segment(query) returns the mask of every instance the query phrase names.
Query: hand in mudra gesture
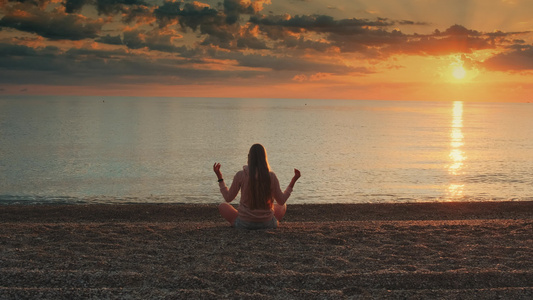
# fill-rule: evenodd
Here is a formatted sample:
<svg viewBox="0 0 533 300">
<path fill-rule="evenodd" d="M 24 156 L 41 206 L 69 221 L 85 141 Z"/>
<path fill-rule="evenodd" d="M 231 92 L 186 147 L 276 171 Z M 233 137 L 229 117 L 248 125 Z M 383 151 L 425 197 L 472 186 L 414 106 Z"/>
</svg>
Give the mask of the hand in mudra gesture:
<svg viewBox="0 0 533 300">
<path fill-rule="evenodd" d="M 213 170 L 217 176 L 217 177 L 219 180 L 223 178 L 220 170 L 221 166 L 221 164 L 219 163 L 214 163 L 213 168 Z"/>
</svg>

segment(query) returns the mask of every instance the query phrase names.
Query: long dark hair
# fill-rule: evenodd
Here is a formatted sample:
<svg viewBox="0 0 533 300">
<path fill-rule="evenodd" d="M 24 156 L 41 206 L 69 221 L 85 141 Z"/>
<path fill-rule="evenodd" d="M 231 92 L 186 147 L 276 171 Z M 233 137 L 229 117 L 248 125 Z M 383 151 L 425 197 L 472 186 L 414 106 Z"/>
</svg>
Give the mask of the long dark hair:
<svg viewBox="0 0 533 300">
<path fill-rule="evenodd" d="M 272 205 L 271 192 L 270 188 L 271 184 L 270 173 L 270 167 L 268 163 L 267 154 L 265 148 L 260 144 L 255 144 L 250 148 L 248 156 L 249 178 L 249 189 L 251 202 L 249 207 L 252 209 L 269 209 Z"/>
</svg>

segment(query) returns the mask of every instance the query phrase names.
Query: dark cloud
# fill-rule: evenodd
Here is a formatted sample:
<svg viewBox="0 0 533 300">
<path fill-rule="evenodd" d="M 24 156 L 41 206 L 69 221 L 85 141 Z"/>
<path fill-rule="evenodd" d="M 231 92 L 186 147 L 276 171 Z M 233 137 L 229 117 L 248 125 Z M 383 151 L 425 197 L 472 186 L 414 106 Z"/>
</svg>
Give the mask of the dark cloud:
<svg viewBox="0 0 533 300">
<path fill-rule="evenodd" d="M 173 44 L 172 40 L 174 35 L 170 33 L 162 33 L 157 30 L 153 30 L 148 32 L 137 30 L 131 30 L 123 33 L 123 43 L 127 46 L 132 49 L 137 49 L 146 47 L 150 50 L 155 50 L 165 52 L 173 52 L 178 53 L 184 50 L 186 47 L 177 47 Z"/>
<path fill-rule="evenodd" d="M 165 2 L 164 4 L 158 7 L 154 10 L 154 15 L 159 23 L 161 27 L 164 27 L 171 23 L 175 20 L 177 20 L 181 12 L 181 2 Z"/>
<path fill-rule="evenodd" d="M 319 72 L 340 75 L 344 75 L 354 73 L 371 73 L 366 68 L 348 66 L 341 61 L 332 61 L 322 62 L 314 60 L 310 58 L 287 55 L 276 55 L 246 54 L 239 52 L 215 51 L 208 51 L 206 54 L 216 59 L 235 61 L 238 66 L 253 68 L 274 70 L 284 73 L 290 74 L 290 78 L 296 74 L 305 73 L 309 73 L 314 74 Z M 280 74 L 272 76 L 282 76 Z"/>
<path fill-rule="evenodd" d="M 462 53 L 471 53 L 476 50 L 491 49 L 495 48 L 486 39 L 466 36 L 448 36 L 439 38 L 431 37 L 412 38 L 403 43 L 392 45 L 384 51 L 393 54 L 425 55 L 430 55 L 435 56 Z"/>
<path fill-rule="evenodd" d="M 319 62 L 307 59 L 298 59 L 294 57 L 287 57 L 289 56 L 282 57 L 259 55 L 246 55 L 237 61 L 242 66 L 257 68 L 267 68 L 276 71 L 286 71 L 307 72 L 314 73 L 319 72 L 335 74 L 349 74 L 353 72 L 361 72 L 361 68 L 356 68 L 347 66 L 341 63 Z"/>
<path fill-rule="evenodd" d="M 63 53 L 56 52 L 56 56 L 59 56 L 63 54 L 67 57 L 73 59 L 79 58 L 86 59 L 121 59 L 130 56 L 126 51 L 121 49 L 113 50 L 99 50 L 83 48 L 72 48 Z"/>
<path fill-rule="evenodd" d="M 370 53 L 374 53 L 375 50 L 382 52 L 387 48 L 392 46 L 404 44 L 407 40 L 408 36 L 405 35 L 398 30 L 388 31 L 379 29 L 377 30 L 368 30 L 359 34 L 354 35 L 338 34 L 329 34 L 328 40 L 332 42 L 332 45 L 336 46 L 343 52 L 358 52 L 367 55 Z"/>
<path fill-rule="evenodd" d="M 443 32 L 436 30 L 432 35 L 415 35 L 409 38 L 405 43 L 394 49 L 396 52 L 407 54 L 430 55 L 442 55 L 458 53 L 471 53 L 474 51 L 488 49 L 495 49 L 504 46 L 510 42 L 506 39 L 518 35 L 526 33 L 524 32 L 503 32 L 499 31 L 487 33 L 480 32 L 475 30 L 468 29 L 461 25 L 456 24 L 448 28 Z"/>
<path fill-rule="evenodd" d="M 147 6 L 141 5 L 134 5 L 125 8 L 123 12 L 123 23 L 152 23 L 155 19 L 153 12 L 153 8 Z"/>
<path fill-rule="evenodd" d="M 289 36 L 276 44 L 285 48 L 294 49 L 312 49 L 319 52 L 325 52 L 333 46 L 332 43 L 327 42 L 323 41 L 318 41 L 306 39 L 302 36 L 297 38 L 295 37 Z"/>
<path fill-rule="evenodd" d="M 123 44 L 132 49 L 137 49 L 146 47 L 145 41 L 144 40 L 139 30 L 132 30 L 130 31 L 125 31 L 123 34 Z"/>
<path fill-rule="evenodd" d="M 127 6 L 138 5 L 146 6 L 149 5 L 145 2 L 140 0 L 66 0 L 64 3 L 65 7 L 65 11 L 68 13 L 80 12 L 84 5 L 95 5 L 99 14 L 110 15 L 125 12 Z"/>
<path fill-rule="evenodd" d="M 13 45 L 4 43 L 0 43 L 0 65 L 3 69 L 2 73 L 2 81 L 11 83 L 10 80 L 14 80 L 7 74 L 26 74 L 29 72 L 41 72 L 39 71 L 53 72 L 63 68 L 64 64 L 60 63 L 56 58 L 60 51 L 57 47 L 50 46 L 37 49 L 22 45 Z"/>
<path fill-rule="evenodd" d="M 246 14 L 253 15 L 263 10 L 263 5 L 269 1 L 263 0 L 246 1 L 240 0 L 224 0 L 223 5 L 224 11 L 226 18 L 226 24 L 233 24 L 238 22 L 241 14 Z"/>
<path fill-rule="evenodd" d="M 461 25 L 455 24 L 446 29 L 445 31 L 441 33 L 440 31 L 436 30 L 435 32 L 435 36 L 479 36 L 482 34 L 481 33 L 475 30 L 470 30 Z"/>
<path fill-rule="evenodd" d="M 176 21 L 180 26 L 181 30 L 185 32 L 190 29 L 205 36 L 200 44 L 206 46 L 213 45 L 229 49 L 236 48 L 238 44 L 244 47 L 262 48 L 267 46 L 262 45 L 260 41 L 249 37 L 240 37 L 240 31 L 241 27 L 237 24 L 227 24 L 224 14 L 215 9 L 200 4 L 196 2 L 190 3 L 170 2 L 166 2 L 162 5 L 154 10 L 154 15 L 161 28 L 166 27 Z M 241 39 L 239 44 L 238 38 Z"/>
<path fill-rule="evenodd" d="M 0 43 L 0 57 L 8 57 L 8 56 L 12 57 L 21 56 L 31 56 L 36 54 L 34 53 L 36 53 L 34 49 L 26 46 L 20 45 L 16 45 L 5 43 Z"/>
<path fill-rule="evenodd" d="M 262 39 L 260 39 L 247 29 L 237 40 L 236 44 L 237 48 L 258 49 L 269 49 L 269 48 L 266 44 L 266 42 Z"/>
<path fill-rule="evenodd" d="M 153 12 L 148 3 L 138 0 L 66 0 L 64 3 L 66 13 L 80 13 L 82 8 L 86 5 L 90 5 L 95 7 L 99 15 L 108 15 L 123 14 L 123 22 L 130 23 L 139 20 L 153 19 Z"/>
<path fill-rule="evenodd" d="M 8 2 L 14 2 L 28 4 L 39 6 L 43 6 L 50 2 L 52 0 L 8 0 Z"/>
<path fill-rule="evenodd" d="M 286 41 L 293 46 L 297 46 L 301 47 L 307 44 L 312 48 L 319 46 L 320 49 L 324 49 L 325 43 L 294 43 L 294 34 L 304 35 L 310 33 L 323 34 L 329 42 L 330 46 L 336 46 L 345 51 L 356 51 L 360 49 L 365 39 L 360 36 L 367 36 L 371 39 L 389 34 L 381 28 L 385 28 L 395 23 L 383 18 L 379 18 L 375 20 L 357 19 L 347 19 L 335 20 L 333 17 L 325 15 L 297 15 L 293 17 L 280 15 L 270 15 L 268 16 L 254 16 L 250 17 L 250 23 L 258 25 L 261 32 L 270 39 L 276 41 Z"/>
<path fill-rule="evenodd" d="M 149 5 L 145 2 L 140 0 L 97 0 L 96 5 L 97 9 L 100 14 L 111 15 L 117 13 L 125 12 L 124 11 L 124 7 L 134 5 L 142 5 L 144 6 Z"/>
<path fill-rule="evenodd" d="M 102 36 L 94 40 L 97 42 L 113 45 L 121 45 L 123 44 L 122 39 L 120 35 L 112 36 L 108 34 L 106 36 Z"/>
<path fill-rule="evenodd" d="M 378 57 L 381 48 L 404 43 L 408 41 L 408 36 L 397 30 L 393 30 L 389 31 L 388 28 L 397 24 L 409 23 L 409 25 L 421 25 L 426 23 L 421 23 L 406 21 L 395 21 L 385 18 L 378 18 L 374 20 L 352 18 L 337 20 L 330 16 L 324 15 L 297 15 L 292 17 L 287 15 L 271 15 L 267 16 L 254 16 L 250 17 L 250 23 L 258 25 L 262 33 L 270 39 L 276 41 L 280 41 L 277 45 L 283 45 L 289 48 L 306 49 L 312 49 L 318 51 L 325 51 L 334 47 L 338 49 L 342 52 L 358 52 L 366 56 Z M 322 35 L 320 39 L 311 39 L 305 37 L 314 34 Z"/>
<path fill-rule="evenodd" d="M 196 31 L 199 27 L 202 32 L 208 27 L 224 24 L 223 20 L 224 20 L 223 16 L 215 9 L 210 8 L 206 6 L 202 6 L 195 2 L 191 3 L 184 3 L 182 9 L 182 3 L 178 2 L 166 2 L 154 10 L 154 15 L 162 28 L 175 21 L 179 22 L 181 28 L 185 30 L 189 28 Z"/>
<path fill-rule="evenodd" d="M 67 51 L 63 51 L 57 48 L 35 48 L 0 43 L 0 64 L 3 68 L 0 79 L 3 84 L 39 84 L 84 85 L 107 84 L 111 82 L 117 84 L 142 84 L 147 83 L 170 84 L 188 84 L 198 81 L 215 80 L 219 78 L 249 78 L 261 75 L 263 72 L 249 70 L 231 71 L 197 68 L 195 64 L 203 62 L 201 58 L 191 59 L 156 59 L 122 50 L 105 50 L 81 48 L 73 48 Z M 190 55 L 198 51 L 190 51 Z"/>
<path fill-rule="evenodd" d="M 262 30 L 269 31 L 267 27 L 278 27 L 296 33 L 308 31 L 323 33 L 348 34 L 346 35 L 361 34 L 369 31 L 368 26 L 379 27 L 387 27 L 395 24 L 385 19 L 370 20 L 362 19 L 349 19 L 335 20 L 333 17 L 325 15 L 297 15 L 293 17 L 287 16 L 252 16 L 249 21 L 254 24 L 260 25 Z M 273 35 L 272 38 L 277 39 Z"/>
<path fill-rule="evenodd" d="M 423 26 L 427 26 L 431 24 L 427 22 L 417 22 L 409 20 L 402 20 L 395 22 L 400 25 L 410 25 Z"/>
<path fill-rule="evenodd" d="M 87 3 L 89 3 L 89 0 L 66 0 L 64 6 L 65 4 L 65 11 L 68 13 L 79 12 L 83 6 Z"/>
<path fill-rule="evenodd" d="M 511 72 L 522 71 L 533 71 L 533 45 L 524 45 L 520 44 L 509 47 L 510 51 L 506 52 L 503 52 L 489 58 L 482 63 L 482 66 L 490 70 L 499 71 L 507 71 Z"/>
<path fill-rule="evenodd" d="M 307 48 L 322 51 L 331 47 L 337 47 L 342 52 L 358 52 L 367 56 L 380 57 L 387 57 L 394 54 L 437 55 L 456 53 L 470 53 L 475 50 L 488 49 L 496 47 L 494 38 L 498 36 L 509 36 L 510 34 L 501 33 L 489 34 L 484 34 L 478 31 L 469 29 L 461 25 L 453 25 L 442 32 L 438 30 L 428 35 L 407 35 L 396 29 L 389 30 L 390 27 L 397 24 L 426 25 L 426 23 L 407 21 L 395 21 L 380 17 L 375 20 L 359 19 L 346 19 L 338 20 L 326 15 L 281 16 L 251 16 L 250 22 L 258 25 L 261 30 L 272 40 L 282 40 L 287 47 Z M 294 38 L 294 34 L 304 35 L 310 32 L 324 35 L 325 42 L 318 43 L 300 38 Z"/>
<path fill-rule="evenodd" d="M 96 38 L 101 29 L 103 22 L 99 21 L 92 21 L 78 15 L 67 14 L 57 11 L 51 12 L 47 12 L 35 7 L 26 8 L 25 14 L 21 14 L 16 11 L 7 12 L 0 21 L 0 27 L 8 27 L 27 32 L 34 33 L 47 38 L 57 40 L 79 40 L 87 38 Z"/>
</svg>

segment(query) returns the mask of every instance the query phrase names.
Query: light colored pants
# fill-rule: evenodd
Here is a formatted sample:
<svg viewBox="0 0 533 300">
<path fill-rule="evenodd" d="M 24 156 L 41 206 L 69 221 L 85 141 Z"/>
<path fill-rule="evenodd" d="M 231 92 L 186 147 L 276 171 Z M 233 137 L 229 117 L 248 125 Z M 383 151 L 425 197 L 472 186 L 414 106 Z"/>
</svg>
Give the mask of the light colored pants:
<svg viewBox="0 0 533 300">
<path fill-rule="evenodd" d="M 235 228 L 252 230 L 265 229 L 276 229 L 278 225 L 278 221 L 274 216 L 270 221 L 264 222 L 249 222 L 243 221 L 238 217 L 237 217 L 233 225 Z"/>
</svg>

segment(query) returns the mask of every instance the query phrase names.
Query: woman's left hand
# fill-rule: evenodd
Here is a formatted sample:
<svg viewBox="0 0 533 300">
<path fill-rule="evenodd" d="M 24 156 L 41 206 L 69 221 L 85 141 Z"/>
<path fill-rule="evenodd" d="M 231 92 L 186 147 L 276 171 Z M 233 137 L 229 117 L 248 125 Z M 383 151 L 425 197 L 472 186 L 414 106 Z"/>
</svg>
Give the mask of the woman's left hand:
<svg viewBox="0 0 533 300">
<path fill-rule="evenodd" d="M 219 163 L 215 163 L 213 166 L 213 170 L 217 176 L 219 180 L 223 178 L 220 170 L 221 166 L 221 164 Z"/>
</svg>

